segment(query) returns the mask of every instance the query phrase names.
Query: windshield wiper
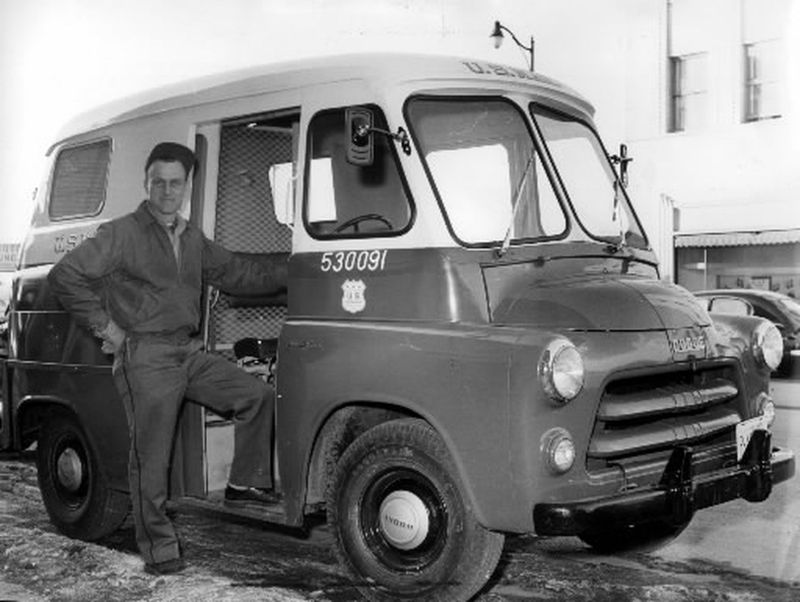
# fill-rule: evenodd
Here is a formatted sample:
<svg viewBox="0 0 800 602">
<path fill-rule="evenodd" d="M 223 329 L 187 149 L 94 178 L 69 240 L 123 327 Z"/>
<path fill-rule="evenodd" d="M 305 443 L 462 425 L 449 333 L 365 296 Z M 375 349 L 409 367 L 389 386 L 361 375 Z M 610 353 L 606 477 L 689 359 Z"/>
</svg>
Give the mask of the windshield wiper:
<svg viewBox="0 0 800 602">
<path fill-rule="evenodd" d="M 535 157 L 535 150 L 532 148 L 526 165 L 520 180 L 514 201 L 511 218 L 502 243 L 501 247 L 496 251 L 497 257 L 503 257 L 507 252 L 510 246 L 512 230 L 515 223 L 519 208 L 521 204 L 520 201 L 526 183 Z"/>
<path fill-rule="evenodd" d="M 615 177 L 613 185 L 614 191 L 614 196 L 612 214 L 612 221 L 618 221 L 620 235 L 618 243 L 612 243 L 616 253 L 624 250 L 627 244 L 626 239 L 626 233 L 622 222 L 620 208 L 621 202 L 620 198 L 623 188 L 627 187 L 628 181 L 628 163 L 634 159 L 627 155 L 627 144 L 620 144 L 620 148 L 619 155 L 613 155 L 610 157 L 611 163 L 620 165 L 619 174 L 619 178 Z"/>
</svg>

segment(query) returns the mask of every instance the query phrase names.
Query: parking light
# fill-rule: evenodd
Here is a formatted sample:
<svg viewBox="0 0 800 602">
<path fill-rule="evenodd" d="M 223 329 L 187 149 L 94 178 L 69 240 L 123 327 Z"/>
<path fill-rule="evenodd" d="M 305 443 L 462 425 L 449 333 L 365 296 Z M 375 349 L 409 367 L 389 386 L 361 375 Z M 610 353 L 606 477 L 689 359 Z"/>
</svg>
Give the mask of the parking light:
<svg viewBox="0 0 800 602">
<path fill-rule="evenodd" d="M 569 432 L 562 428 L 558 427 L 549 430 L 543 435 L 542 439 L 541 450 L 545 460 L 545 464 L 551 473 L 557 475 L 567 472 L 572 466 L 575 460 L 576 454 L 574 442 Z"/>
<path fill-rule="evenodd" d="M 569 341 L 565 339 L 557 339 L 546 346 L 539 363 L 539 377 L 545 391 L 550 398 L 560 403 L 567 403 L 576 397 L 583 387 L 584 377 L 584 367 L 581 355 L 577 348 Z"/>
<path fill-rule="evenodd" d="M 771 397 L 765 393 L 762 393 L 759 400 L 759 413 L 764 417 L 767 429 L 771 429 L 775 419 L 775 404 Z"/>
</svg>

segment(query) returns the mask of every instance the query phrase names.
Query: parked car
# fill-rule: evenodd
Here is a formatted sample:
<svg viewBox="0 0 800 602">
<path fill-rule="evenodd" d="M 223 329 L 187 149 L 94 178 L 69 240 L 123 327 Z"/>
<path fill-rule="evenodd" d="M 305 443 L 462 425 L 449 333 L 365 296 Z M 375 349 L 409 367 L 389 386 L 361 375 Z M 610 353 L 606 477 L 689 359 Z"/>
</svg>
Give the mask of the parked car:
<svg viewBox="0 0 800 602">
<path fill-rule="evenodd" d="M 782 334 L 784 349 L 783 359 L 776 372 L 781 375 L 789 375 L 797 372 L 797 366 L 800 362 L 800 301 L 781 293 L 757 289 L 718 289 L 693 292 L 696 296 L 706 301 L 706 307 L 709 312 L 722 313 L 745 313 L 768 319 L 775 324 Z"/>
</svg>

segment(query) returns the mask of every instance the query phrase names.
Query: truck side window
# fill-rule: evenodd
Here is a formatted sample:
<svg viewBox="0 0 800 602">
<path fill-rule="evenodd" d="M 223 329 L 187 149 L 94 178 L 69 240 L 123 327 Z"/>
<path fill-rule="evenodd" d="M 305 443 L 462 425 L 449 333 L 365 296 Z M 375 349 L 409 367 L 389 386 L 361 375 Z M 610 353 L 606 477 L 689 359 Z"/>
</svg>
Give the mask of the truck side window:
<svg viewBox="0 0 800 602">
<path fill-rule="evenodd" d="M 625 191 L 619 182 L 596 131 L 587 123 L 573 116 L 532 103 L 531 114 L 542 135 L 568 197 L 579 221 L 589 235 L 597 239 L 609 242 L 621 242 L 640 248 L 647 248 L 647 240 Z"/>
<path fill-rule="evenodd" d="M 112 141 L 106 139 L 87 144 L 66 148 L 59 152 L 55 165 L 49 207 L 50 219 L 63 219 L 96 215 L 101 209 L 105 200 L 107 175 Z"/>
<path fill-rule="evenodd" d="M 401 174 L 393 141 L 385 135 L 374 134 L 374 162 L 367 166 L 352 165 L 346 161 L 345 136 L 345 109 L 320 112 L 312 119 L 309 130 L 309 143 L 304 220 L 311 235 L 320 238 L 382 236 L 402 233 L 410 225 L 412 210 L 406 186 Z M 389 130 L 385 118 L 377 107 L 372 106 L 378 128 Z"/>
</svg>

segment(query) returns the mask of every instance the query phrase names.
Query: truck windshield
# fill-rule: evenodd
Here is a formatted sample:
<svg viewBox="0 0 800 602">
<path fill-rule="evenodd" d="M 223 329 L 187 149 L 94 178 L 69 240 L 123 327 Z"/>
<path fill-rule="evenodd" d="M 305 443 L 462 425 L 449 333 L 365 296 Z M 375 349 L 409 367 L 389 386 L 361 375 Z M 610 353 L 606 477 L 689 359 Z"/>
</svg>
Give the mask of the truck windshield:
<svg viewBox="0 0 800 602">
<path fill-rule="evenodd" d="M 412 99 L 407 106 L 407 115 L 452 233 L 462 243 L 468 245 L 500 245 L 508 242 L 560 237 L 567 231 L 567 219 L 544 169 L 525 118 L 516 105 L 506 99 L 468 98 L 463 99 L 418 97 Z"/>
<path fill-rule="evenodd" d="M 571 116 L 546 109 L 539 105 L 531 104 L 531 113 L 552 158 L 566 193 L 582 226 L 593 237 L 617 244 L 626 244 L 638 247 L 646 247 L 647 243 L 642 230 L 629 204 L 626 194 L 619 181 L 595 132 L 585 123 Z"/>
</svg>

